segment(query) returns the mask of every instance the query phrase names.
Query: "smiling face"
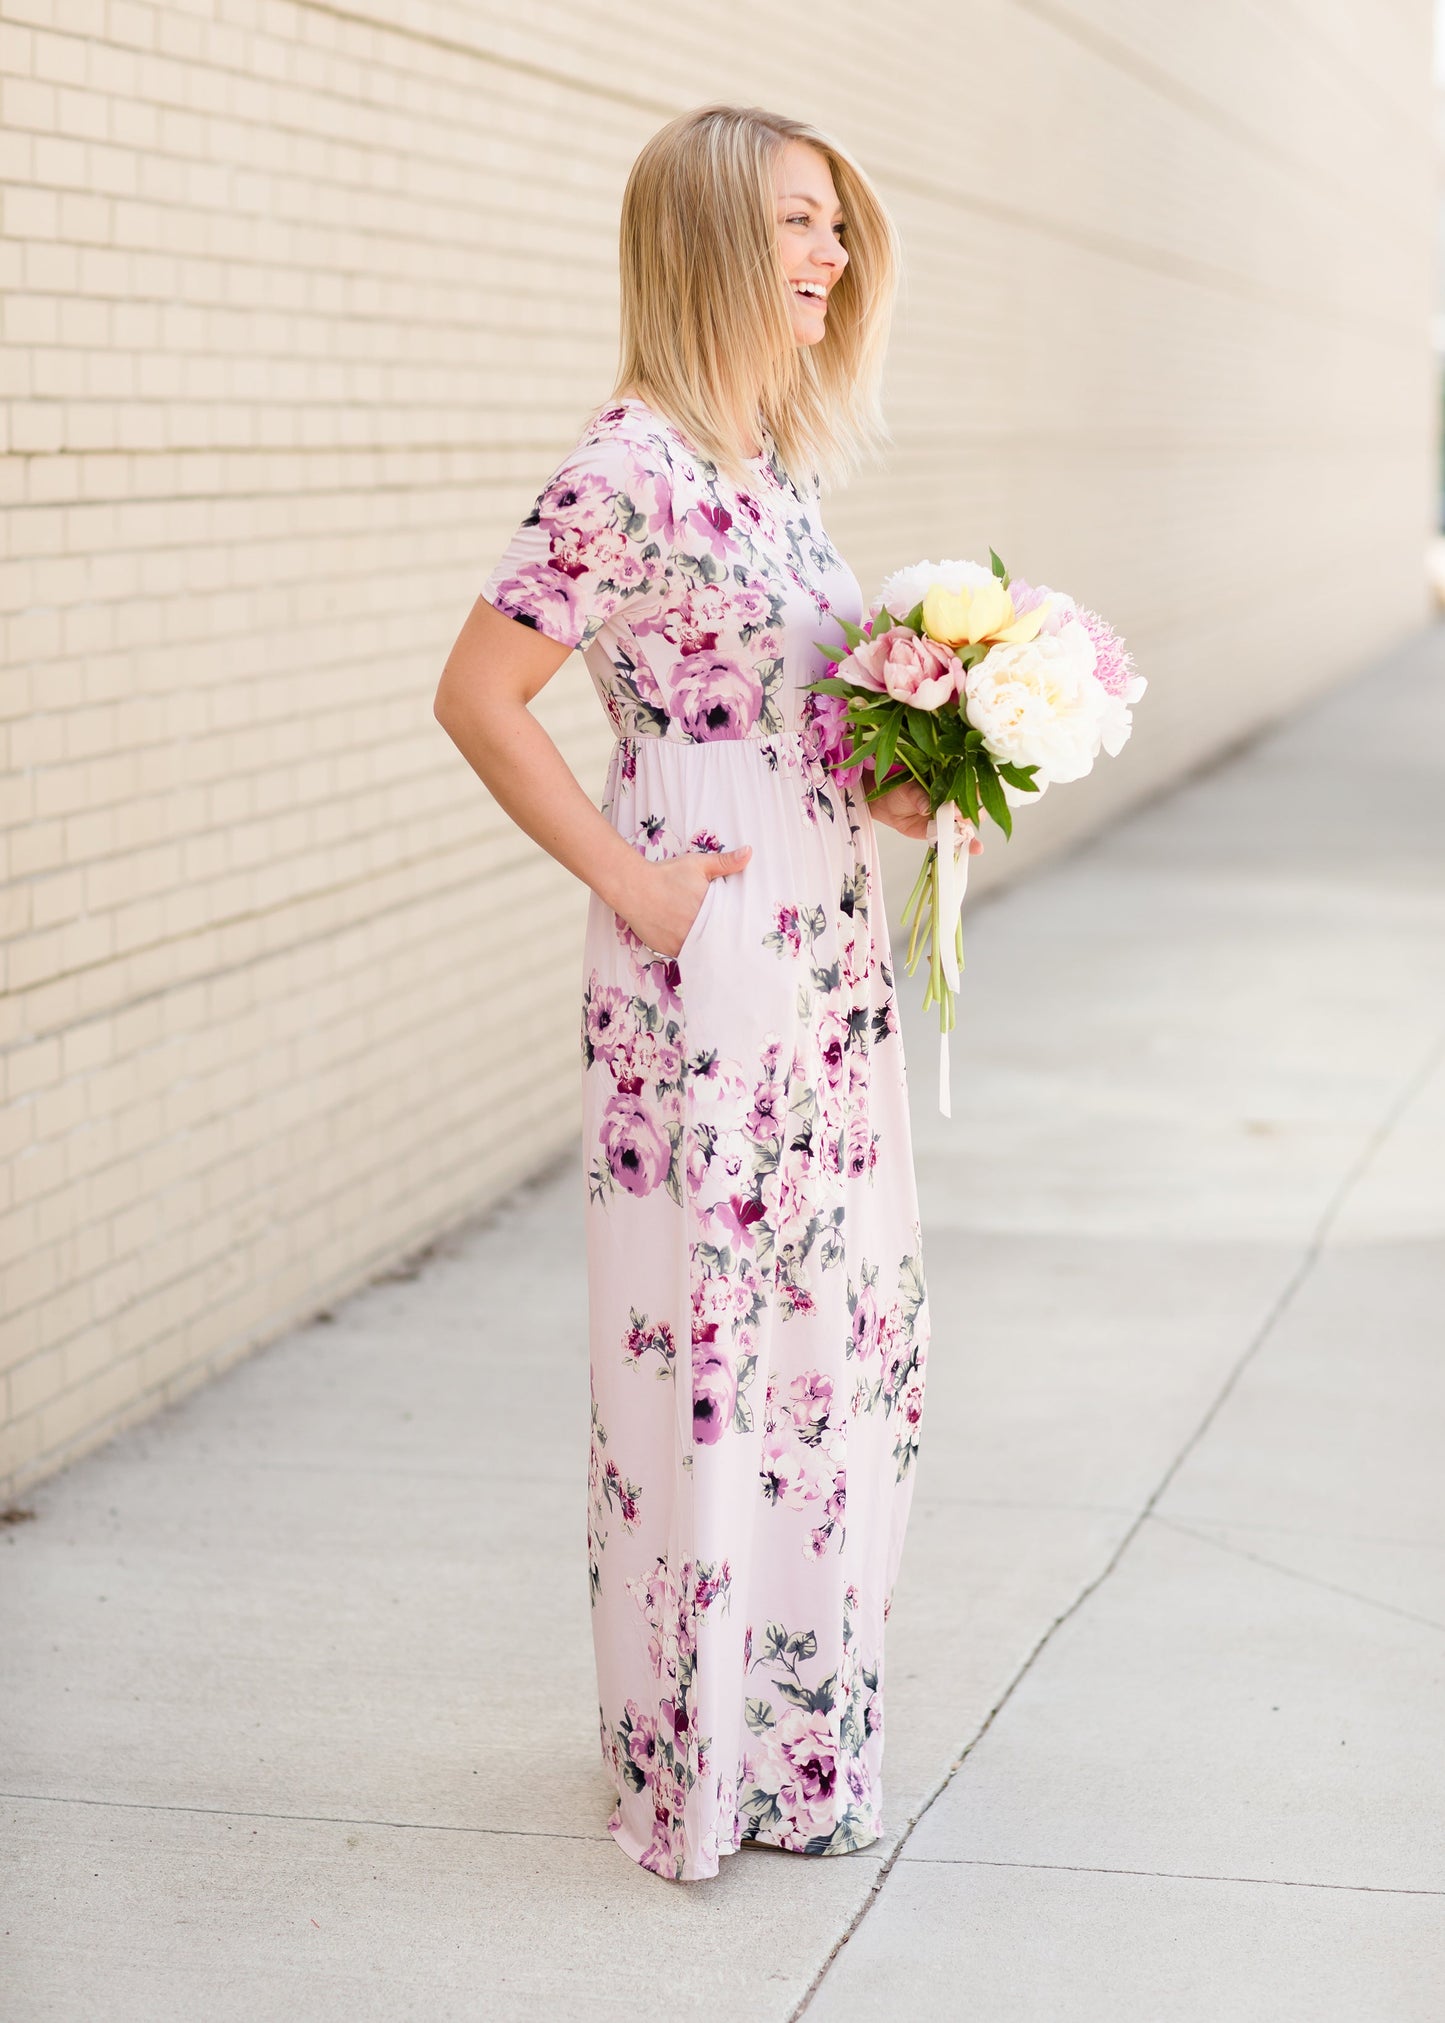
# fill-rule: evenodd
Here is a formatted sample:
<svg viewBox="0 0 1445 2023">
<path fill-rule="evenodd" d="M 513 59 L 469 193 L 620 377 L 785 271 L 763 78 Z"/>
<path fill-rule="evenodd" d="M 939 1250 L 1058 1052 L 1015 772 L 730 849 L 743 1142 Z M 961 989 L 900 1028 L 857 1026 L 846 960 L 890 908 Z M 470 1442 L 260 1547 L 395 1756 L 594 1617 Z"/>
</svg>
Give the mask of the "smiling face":
<svg viewBox="0 0 1445 2023">
<path fill-rule="evenodd" d="M 845 223 L 827 158 L 813 146 L 793 139 L 784 146 L 776 159 L 775 182 L 779 250 L 790 293 L 793 335 L 797 345 L 817 344 L 825 334 L 827 325 L 827 298 L 849 259 L 844 245 Z"/>
</svg>

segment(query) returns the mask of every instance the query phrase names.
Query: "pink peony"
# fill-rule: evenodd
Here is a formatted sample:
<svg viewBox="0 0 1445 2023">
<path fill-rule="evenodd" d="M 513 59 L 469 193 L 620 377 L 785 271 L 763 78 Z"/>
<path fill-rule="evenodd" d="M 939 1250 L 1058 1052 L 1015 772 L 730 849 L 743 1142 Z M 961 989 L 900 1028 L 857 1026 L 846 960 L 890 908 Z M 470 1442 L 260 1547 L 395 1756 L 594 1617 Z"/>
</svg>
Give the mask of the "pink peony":
<svg viewBox="0 0 1445 2023">
<path fill-rule="evenodd" d="M 636 1025 L 631 1015 L 631 1001 L 627 993 L 616 987 L 595 981 L 585 1003 L 585 1030 L 594 1053 L 608 1063 L 619 1051 L 625 1056 L 629 1041 L 636 1033 Z"/>
<path fill-rule="evenodd" d="M 658 1128 L 647 1106 L 633 1096 L 619 1092 L 610 1099 L 603 1113 L 599 1137 L 602 1149 L 614 1179 L 627 1191 L 639 1197 L 648 1194 L 665 1180 L 671 1161 L 671 1146 Z"/>
<path fill-rule="evenodd" d="M 953 649 L 897 625 L 877 639 L 863 642 L 838 666 L 838 673 L 844 678 L 923 710 L 935 710 L 962 694 L 964 671 Z"/>
<path fill-rule="evenodd" d="M 1094 611 L 1080 607 L 1078 617 L 1092 641 L 1095 651 L 1094 675 L 1110 695 L 1131 700 L 1137 699 L 1137 693 L 1130 695 L 1134 684 L 1134 660 L 1111 626 Z"/>
<path fill-rule="evenodd" d="M 700 1351 L 695 1344 L 693 1360 L 693 1413 L 694 1439 L 701 1444 L 715 1444 L 731 1424 L 737 1402 L 737 1379 L 733 1365 L 706 1345 Z"/>
<path fill-rule="evenodd" d="M 753 669 L 714 653 L 700 652 L 681 656 L 672 671 L 668 703 L 670 715 L 680 722 L 687 737 L 696 741 L 735 740 L 745 737 L 761 714 L 763 699 L 762 685 Z"/>
<path fill-rule="evenodd" d="M 847 726 L 847 698 L 811 691 L 806 697 L 802 723 L 804 751 L 806 756 L 829 767 L 835 780 L 846 787 L 862 782 L 863 762 L 841 765 L 834 762 L 850 758 L 852 748 Z M 837 671 L 846 679 L 846 661 Z"/>
<path fill-rule="evenodd" d="M 781 1810 L 792 1822 L 798 1832 L 810 1834 L 830 1824 L 839 1771 L 839 1747 L 825 1715 L 791 1706 L 780 1716 L 769 1738 L 772 1753 L 780 1760 L 783 1773 L 778 1799 Z"/>
</svg>

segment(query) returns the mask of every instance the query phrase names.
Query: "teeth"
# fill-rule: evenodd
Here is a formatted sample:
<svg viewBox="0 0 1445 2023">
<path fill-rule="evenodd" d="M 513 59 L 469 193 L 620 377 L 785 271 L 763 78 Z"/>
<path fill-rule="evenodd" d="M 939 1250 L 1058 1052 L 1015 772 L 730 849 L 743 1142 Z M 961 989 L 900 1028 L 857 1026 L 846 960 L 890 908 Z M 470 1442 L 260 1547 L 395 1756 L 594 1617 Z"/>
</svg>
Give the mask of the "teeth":
<svg viewBox="0 0 1445 2023">
<path fill-rule="evenodd" d="M 805 283 L 794 283 L 796 292 L 814 296 L 820 299 L 825 298 L 825 291 L 819 284 Z"/>
</svg>

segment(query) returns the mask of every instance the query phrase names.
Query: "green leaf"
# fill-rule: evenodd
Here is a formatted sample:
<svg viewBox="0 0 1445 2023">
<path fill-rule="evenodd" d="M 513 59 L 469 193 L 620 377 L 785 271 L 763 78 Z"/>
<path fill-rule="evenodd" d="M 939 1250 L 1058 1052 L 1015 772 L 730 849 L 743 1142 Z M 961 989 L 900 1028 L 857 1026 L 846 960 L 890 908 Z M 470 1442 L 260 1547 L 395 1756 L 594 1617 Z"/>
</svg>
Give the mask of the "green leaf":
<svg viewBox="0 0 1445 2023">
<path fill-rule="evenodd" d="M 850 650 L 867 641 L 868 635 L 862 627 L 845 618 L 838 617 L 837 622 L 844 635 Z"/>
<path fill-rule="evenodd" d="M 992 571 L 995 577 L 999 579 L 1004 587 L 1008 588 L 1009 578 L 1009 573 L 997 553 L 990 547 L 989 551 Z"/>
<path fill-rule="evenodd" d="M 849 649 L 844 646 L 819 642 L 814 642 L 815 646 L 820 653 L 831 662 L 836 663 L 845 658 Z"/>
<path fill-rule="evenodd" d="M 938 749 L 938 736 L 937 725 L 932 713 L 910 705 L 905 705 L 908 728 L 920 750 L 931 757 L 936 756 Z"/>
<path fill-rule="evenodd" d="M 837 675 L 819 678 L 806 686 L 811 690 L 821 693 L 850 697 L 857 692 L 856 685 Z"/>
<path fill-rule="evenodd" d="M 901 715 L 893 718 L 880 732 L 873 752 L 875 776 L 881 784 L 892 765 L 902 725 Z"/>
<path fill-rule="evenodd" d="M 873 622 L 871 637 L 875 640 L 881 637 L 891 629 L 895 622 L 885 606 L 881 606 Z"/>
<path fill-rule="evenodd" d="M 910 630 L 921 634 L 923 621 L 923 603 L 921 599 L 900 622 Z"/>
<path fill-rule="evenodd" d="M 813 1691 L 813 1711 L 830 1712 L 836 1703 L 837 1673 L 836 1670 Z"/>
<path fill-rule="evenodd" d="M 1009 762 L 994 761 L 995 768 L 999 775 L 1015 788 L 1026 791 L 1039 791 L 1033 776 L 1039 768 L 1034 763 L 1024 768 Z"/>
<path fill-rule="evenodd" d="M 1006 835 L 1010 835 L 1012 826 L 1011 813 L 992 763 L 981 754 L 976 756 L 979 796 L 984 808 Z"/>
<path fill-rule="evenodd" d="M 760 1735 L 774 1725 L 775 1718 L 769 1703 L 762 1699 L 745 1699 L 745 1719 L 747 1727 L 754 1733 Z"/>
<path fill-rule="evenodd" d="M 965 812 L 977 828 L 980 820 L 980 812 L 977 783 L 977 771 L 974 754 L 969 754 L 965 759 L 964 781 L 962 802 Z"/>
</svg>

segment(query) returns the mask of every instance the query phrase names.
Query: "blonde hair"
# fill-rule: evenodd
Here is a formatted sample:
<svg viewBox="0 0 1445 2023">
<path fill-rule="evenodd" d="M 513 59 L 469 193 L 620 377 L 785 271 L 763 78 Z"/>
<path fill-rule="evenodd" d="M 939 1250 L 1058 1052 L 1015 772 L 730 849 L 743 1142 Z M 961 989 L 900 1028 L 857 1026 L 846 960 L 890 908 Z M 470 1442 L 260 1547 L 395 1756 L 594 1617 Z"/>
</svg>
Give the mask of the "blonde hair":
<svg viewBox="0 0 1445 2023">
<path fill-rule="evenodd" d="M 621 346 L 614 400 L 630 392 L 672 422 L 703 453 L 738 480 L 759 420 L 767 425 L 790 477 L 810 489 L 813 473 L 838 478 L 889 437 L 879 403 L 879 384 L 899 269 L 899 243 L 892 221 L 863 171 L 841 147 L 809 124 L 753 108 L 713 104 L 677 117 L 648 140 L 633 166 L 623 198 L 620 235 Z M 845 220 L 848 263 L 830 291 L 826 335 L 815 345 L 798 345 L 792 332 L 790 291 L 779 251 L 775 185 L 776 159 L 789 140 L 813 146 L 829 164 Z"/>
</svg>

